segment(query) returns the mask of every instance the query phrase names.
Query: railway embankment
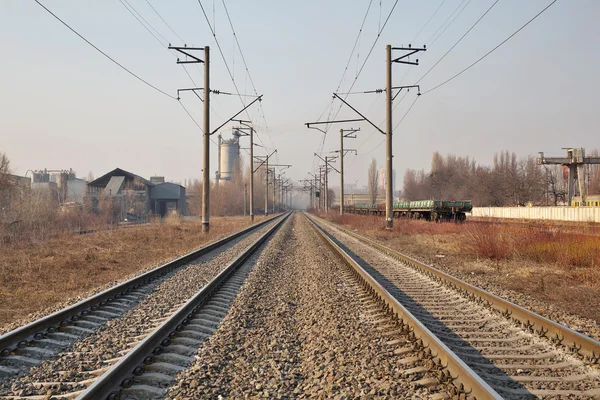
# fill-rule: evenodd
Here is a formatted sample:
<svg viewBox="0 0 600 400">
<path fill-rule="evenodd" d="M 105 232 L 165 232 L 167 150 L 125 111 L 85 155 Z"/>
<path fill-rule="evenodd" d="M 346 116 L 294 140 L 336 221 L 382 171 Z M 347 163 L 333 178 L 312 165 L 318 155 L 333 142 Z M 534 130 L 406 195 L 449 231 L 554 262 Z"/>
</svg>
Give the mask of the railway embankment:
<svg viewBox="0 0 600 400">
<path fill-rule="evenodd" d="M 577 233 L 570 227 L 563 229 L 557 224 L 539 225 L 532 229 L 526 226 L 496 222 L 467 222 L 463 224 L 445 223 L 441 224 L 412 220 L 396 220 L 392 231 L 386 231 L 381 217 L 354 215 L 340 216 L 336 213 L 320 214 L 325 219 L 377 241 L 395 250 L 431 265 L 464 280 L 595 338 L 600 338 L 600 309 L 596 301 L 600 296 L 600 236 L 595 234 Z"/>
</svg>

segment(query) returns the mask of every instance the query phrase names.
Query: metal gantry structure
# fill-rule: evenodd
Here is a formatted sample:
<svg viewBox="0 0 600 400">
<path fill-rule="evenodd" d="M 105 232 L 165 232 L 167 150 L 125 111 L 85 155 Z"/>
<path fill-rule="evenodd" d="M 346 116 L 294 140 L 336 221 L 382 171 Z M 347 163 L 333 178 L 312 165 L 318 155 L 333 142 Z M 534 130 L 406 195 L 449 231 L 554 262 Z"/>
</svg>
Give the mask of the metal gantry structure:
<svg viewBox="0 0 600 400">
<path fill-rule="evenodd" d="M 585 170 L 584 165 L 600 164 L 600 157 L 585 157 L 585 148 L 564 148 L 567 152 L 567 157 L 545 157 L 543 152 L 539 153 L 540 157 L 538 160 L 540 164 L 545 165 L 562 165 L 568 168 L 568 206 L 572 205 L 572 199 L 574 195 L 574 183 L 576 178 L 578 181 L 579 191 L 581 198 L 580 206 L 584 206 L 586 203 L 585 176 Z"/>
</svg>

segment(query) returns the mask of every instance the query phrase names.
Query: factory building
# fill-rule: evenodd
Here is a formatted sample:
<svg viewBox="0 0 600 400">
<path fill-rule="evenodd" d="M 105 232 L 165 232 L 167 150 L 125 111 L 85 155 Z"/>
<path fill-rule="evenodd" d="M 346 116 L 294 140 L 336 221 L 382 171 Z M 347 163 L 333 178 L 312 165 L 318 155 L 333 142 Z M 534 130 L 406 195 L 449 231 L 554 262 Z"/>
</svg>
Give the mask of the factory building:
<svg viewBox="0 0 600 400">
<path fill-rule="evenodd" d="M 117 168 L 89 183 L 87 193 L 84 199 L 86 206 L 96 211 L 107 211 L 116 220 L 131 221 L 142 220 L 153 213 L 162 217 L 170 213 L 177 213 L 184 216 L 186 211 L 185 188 L 178 184 L 164 181 L 164 177 L 153 177 L 149 180 L 119 168 Z"/>
<path fill-rule="evenodd" d="M 60 204 L 69 203 L 81 203 L 86 192 L 87 184 L 85 180 L 77 178 L 75 173 L 72 169 L 66 170 L 51 170 L 45 169 L 32 171 L 31 188 L 35 190 L 45 190 L 56 196 L 57 199 Z"/>
</svg>

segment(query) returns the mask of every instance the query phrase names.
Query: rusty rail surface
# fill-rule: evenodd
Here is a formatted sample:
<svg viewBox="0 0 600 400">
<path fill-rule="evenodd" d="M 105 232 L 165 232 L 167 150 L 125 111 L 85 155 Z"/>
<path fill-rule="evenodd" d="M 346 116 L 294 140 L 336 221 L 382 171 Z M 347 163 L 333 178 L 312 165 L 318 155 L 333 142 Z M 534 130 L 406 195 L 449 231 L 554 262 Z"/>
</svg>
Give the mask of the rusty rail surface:
<svg viewBox="0 0 600 400">
<path fill-rule="evenodd" d="M 600 363 L 600 342 L 511 302 L 446 273 L 434 267 L 419 261 L 356 233 L 336 225 L 335 227 L 346 234 L 355 238 L 398 260 L 405 265 L 412 267 L 435 279 L 444 281 L 451 287 L 461 292 L 475 300 L 483 301 L 506 316 L 521 324 L 526 328 L 552 340 L 555 344 L 561 344 L 568 347 L 570 351 L 579 353 L 585 357 L 586 361 L 593 363 Z"/>
<path fill-rule="evenodd" d="M 492 388 L 451 350 L 384 288 L 346 252 L 332 240 L 330 236 L 310 217 L 305 212 L 304 215 L 311 224 L 315 230 L 354 272 L 374 294 L 386 304 L 399 319 L 411 326 L 417 338 L 421 340 L 424 346 L 432 351 L 435 357 L 439 358 L 450 373 L 457 387 L 463 387 L 466 394 L 479 400 L 488 399 L 503 399 L 500 395 Z"/>
</svg>

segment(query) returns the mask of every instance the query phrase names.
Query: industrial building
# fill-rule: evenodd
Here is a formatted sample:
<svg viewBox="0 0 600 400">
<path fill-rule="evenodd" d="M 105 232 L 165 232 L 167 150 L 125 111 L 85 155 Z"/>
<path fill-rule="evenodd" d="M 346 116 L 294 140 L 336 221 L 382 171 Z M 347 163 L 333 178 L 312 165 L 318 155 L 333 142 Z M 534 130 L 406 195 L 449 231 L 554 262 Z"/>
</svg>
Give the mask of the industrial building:
<svg viewBox="0 0 600 400">
<path fill-rule="evenodd" d="M 216 173 L 216 177 L 217 183 L 232 181 L 234 178 L 236 173 L 241 173 L 239 166 L 240 150 L 239 138 L 244 135 L 237 130 L 234 130 L 232 139 L 223 139 L 221 135 L 218 136 L 218 148 L 219 146 L 218 161 L 219 169 Z"/>
<path fill-rule="evenodd" d="M 87 184 L 85 180 L 77 178 L 75 173 L 72 169 L 66 170 L 51 170 L 45 169 L 43 170 L 36 170 L 32 171 L 31 188 L 35 190 L 47 190 L 55 196 L 60 204 L 69 203 L 81 203 L 86 192 L 86 188 Z"/>
<path fill-rule="evenodd" d="M 85 200 L 85 205 L 96 211 L 108 211 L 114 219 L 131 221 L 144 219 L 151 214 L 165 216 L 170 213 L 176 213 L 180 215 L 186 214 L 185 188 L 177 183 L 164 182 L 164 177 L 153 177 L 149 180 L 119 168 L 117 168 L 89 183 Z"/>
</svg>

